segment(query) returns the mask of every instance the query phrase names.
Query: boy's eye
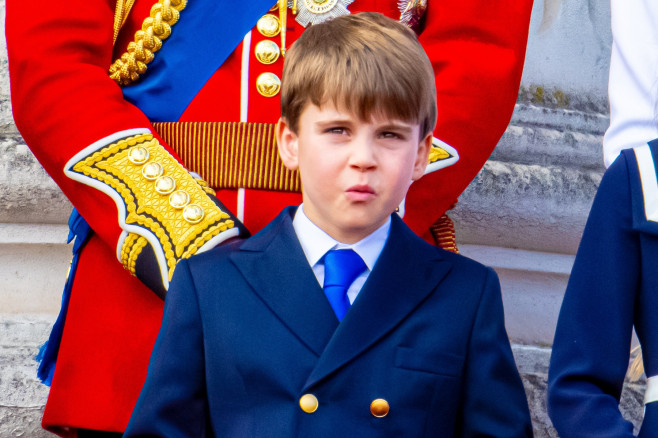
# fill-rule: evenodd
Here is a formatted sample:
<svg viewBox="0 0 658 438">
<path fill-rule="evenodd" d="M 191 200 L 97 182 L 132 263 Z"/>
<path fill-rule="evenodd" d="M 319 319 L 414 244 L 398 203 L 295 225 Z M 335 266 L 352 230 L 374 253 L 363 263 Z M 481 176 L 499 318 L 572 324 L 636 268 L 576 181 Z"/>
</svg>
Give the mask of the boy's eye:
<svg viewBox="0 0 658 438">
<path fill-rule="evenodd" d="M 331 127 L 327 129 L 326 132 L 332 134 L 343 134 L 347 133 L 347 132 L 346 128 L 342 127 Z"/>
<path fill-rule="evenodd" d="M 380 134 L 382 138 L 391 139 L 399 139 L 404 138 L 399 133 L 390 131 L 385 131 L 387 132 L 383 132 Z"/>
</svg>

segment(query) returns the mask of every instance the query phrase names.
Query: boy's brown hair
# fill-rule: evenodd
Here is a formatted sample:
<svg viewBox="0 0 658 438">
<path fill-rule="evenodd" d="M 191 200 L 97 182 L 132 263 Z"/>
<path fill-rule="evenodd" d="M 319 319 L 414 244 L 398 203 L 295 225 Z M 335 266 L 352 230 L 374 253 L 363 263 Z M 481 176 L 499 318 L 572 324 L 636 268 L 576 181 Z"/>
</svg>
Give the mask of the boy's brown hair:
<svg viewBox="0 0 658 438">
<path fill-rule="evenodd" d="M 281 116 L 286 119 L 293 132 L 298 132 L 298 121 L 308 101 L 319 107 L 330 100 L 337 108 L 353 113 L 363 121 L 368 121 L 373 114 L 420 124 L 421 138 L 433 131 L 436 121 L 436 91 L 432 66 L 425 52 L 412 31 L 400 23 L 377 13 L 361 13 L 339 17 L 320 24 L 310 26 L 294 44 L 287 53 L 283 71 L 281 95 Z"/>
</svg>

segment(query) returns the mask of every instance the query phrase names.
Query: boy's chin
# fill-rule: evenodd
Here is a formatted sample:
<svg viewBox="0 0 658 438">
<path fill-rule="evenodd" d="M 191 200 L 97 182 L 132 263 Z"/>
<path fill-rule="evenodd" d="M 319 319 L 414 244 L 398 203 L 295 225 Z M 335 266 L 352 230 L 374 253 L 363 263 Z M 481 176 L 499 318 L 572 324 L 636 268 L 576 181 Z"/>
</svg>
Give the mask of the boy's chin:
<svg viewBox="0 0 658 438">
<path fill-rule="evenodd" d="M 343 237 L 343 243 L 354 243 L 370 235 L 380 227 L 385 224 L 389 216 L 387 215 L 382 218 L 379 218 L 374 222 L 370 216 L 369 220 L 347 220 L 338 227 L 336 227 L 336 232 Z M 345 240 L 350 240 L 349 242 Z"/>
</svg>

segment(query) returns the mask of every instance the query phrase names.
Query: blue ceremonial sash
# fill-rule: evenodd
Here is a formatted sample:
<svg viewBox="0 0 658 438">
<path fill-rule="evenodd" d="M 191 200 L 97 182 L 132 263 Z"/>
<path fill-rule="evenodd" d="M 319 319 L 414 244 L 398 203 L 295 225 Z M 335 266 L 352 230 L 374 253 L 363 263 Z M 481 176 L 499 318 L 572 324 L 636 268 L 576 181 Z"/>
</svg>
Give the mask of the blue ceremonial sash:
<svg viewBox="0 0 658 438">
<path fill-rule="evenodd" d="M 37 373 L 37 375 L 42 382 L 49 386 L 51 385 L 62 336 L 65 321 L 71 294 L 72 285 L 79 258 L 79 254 L 83 246 L 92 233 L 91 229 L 88 224 L 74 208 L 69 220 L 69 233 L 67 243 L 69 243 L 75 238 L 73 249 L 73 257 L 63 292 L 61 309 L 51 331 L 49 338 L 40 349 L 35 359 L 40 362 Z"/>
<path fill-rule="evenodd" d="M 152 122 L 166 122 L 177 121 L 199 91 L 233 51 L 257 22 L 274 4 L 276 0 L 253 0 L 242 2 L 223 0 L 189 0 L 188 5 L 180 12 L 180 20 L 173 26 L 170 37 L 163 41 L 162 48 L 154 54 L 154 60 L 149 64 L 146 72 L 136 84 L 123 87 L 124 98 L 139 107 L 149 118 Z"/>
</svg>

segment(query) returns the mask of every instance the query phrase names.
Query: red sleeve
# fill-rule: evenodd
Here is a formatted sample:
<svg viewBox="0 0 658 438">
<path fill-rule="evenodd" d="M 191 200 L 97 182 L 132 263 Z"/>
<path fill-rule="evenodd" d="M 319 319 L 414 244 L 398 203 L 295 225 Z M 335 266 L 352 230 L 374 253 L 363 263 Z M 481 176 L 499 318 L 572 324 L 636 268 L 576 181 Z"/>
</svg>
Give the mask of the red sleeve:
<svg viewBox="0 0 658 438">
<path fill-rule="evenodd" d="M 8 0 L 6 7 L 7 15 L 6 26 L 12 102 L 16 125 L 37 158 L 91 227 L 110 248 L 117 251 L 124 266 L 150 286 L 161 281 L 165 289 L 177 261 L 237 234 L 236 222 L 216 200 L 182 165 L 180 160 L 165 143 L 151 140 L 152 127 L 146 116 L 137 108 L 124 100 L 121 89 L 108 75 L 113 49 L 114 0 L 72 0 L 63 7 L 55 7 L 43 0 L 30 1 Z M 147 135 L 120 142 L 126 130 L 141 128 Z M 84 156 L 112 144 L 111 153 L 97 154 L 87 160 Z M 171 201 L 169 195 L 176 190 L 186 196 L 186 201 Z M 145 152 L 137 164 L 131 155 L 137 147 Z M 154 259 L 155 263 L 136 263 L 141 254 Z M 152 164 L 161 167 L 147 176 L 146 168 Z M 163 188 L 156 179 L 164 173 L 167 185 Z M 145 244 L 150 244 L 152 252 L 141 252 Z"/>
<path fill-rule="evenodd" d="M 412 186 L 407 198 L 405 220 L 421 236 L 450 206 L 479 172 L 507 127 L 517 98 L 525 54 L 532 2 L 528 0 L 506 0 L 493 2 L 472 0 L 429 0 L 425 18 L 425 29 L 419 38 L 435 69 L 437 90 L 438 120 L 434 135 L 456 149 L 460 157 L 456 164 L 426 175 Z"/>
<path fill-rule="evenodd" d="M 65 164 L 77 153 L 91 144 L 118 131 L 134 128 L 150 128 L 150 123 L 142 112 L 124 100 L 120 87 L 108 77 L 107 70 L 111 62 L 114 12 L 114 0 L 72 0 L 63 7 L 55 7 L 49 2 L 38 0 L 33 1 L 9 0 L 6 5 L 6 29 L 13 114 L 17 127 L 39 161 L 91 226 L 111 247 L 115 247 L 120 232 L 115 205 L 110 198 L 100 195 L 97 190 L 69 179 L 64 173 Z"/>
</svg>

